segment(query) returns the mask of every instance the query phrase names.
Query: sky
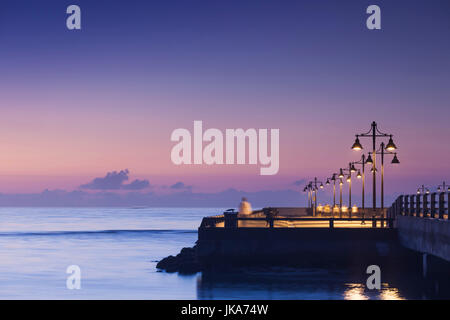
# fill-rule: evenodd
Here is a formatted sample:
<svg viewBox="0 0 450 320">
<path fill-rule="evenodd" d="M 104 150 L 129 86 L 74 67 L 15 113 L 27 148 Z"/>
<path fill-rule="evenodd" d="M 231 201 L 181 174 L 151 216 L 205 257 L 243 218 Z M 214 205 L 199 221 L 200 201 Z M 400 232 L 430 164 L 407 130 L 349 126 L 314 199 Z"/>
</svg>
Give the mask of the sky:
<svg viewBox="0 0 450 320">
<path fill-rule="evenodd" d="M 40 194 L 45 190 L 91 193 L 101 191 L 123 193 L 140 191 L 165 196 L 172 193 L 222 193 L 230 189 L 252 193 L 259 192 L 285 191 L 290 196 L 302 189 L 295 181 L 308 181 L 316 176 L 322 180 L 350 162 L 358 160 L 361 154 L 350 150 L 355 134 L 369 131 L 371 121 L 377 121 L 380 130 L 393 134 L 398 148 L 399 166 L 386 166 L 386 195 L 391 200 L 401 193 L 414 192 L 422 183 L 432 189 L 445 180 L 450 182 L 449 117 L 450 77 L 450 3 L 446 0 L 416 1 L 336 1 L 212 0 L 128 1 L 3 0 L 0 10 L 0 193 L 13 197 L 5 203 L 22 203 L 14 196 L 22 194 Z M 172 131 L 178 128 L 193 129 L 193 120 L 202 120 L 205 128 L 276 128 L 280 130 L 280 170 L 276 176 L 259 176 L 259 166 L 245 165 L 223 166 L 175 166 L 170 159 Z M 127 178 L 118 189 L 91 189 L 84 187 L 112 173 L 126 172 Z M 82 30 L 67 30 L 66 25 L 66 8 L 72 4 L 80 5 Z M 372 4 L 380 5 L 382 30 L 366 29 L 366 8 Z M 273 195 L 274 202 L 283 203 L 283 197 Z M 179 182 L 188 188 L 172 189 Z M 305 203 L 304 195 L 298 194 L 299 203 Z M 362 140 L 367 150 L 371 140 Z"/>
</svg>

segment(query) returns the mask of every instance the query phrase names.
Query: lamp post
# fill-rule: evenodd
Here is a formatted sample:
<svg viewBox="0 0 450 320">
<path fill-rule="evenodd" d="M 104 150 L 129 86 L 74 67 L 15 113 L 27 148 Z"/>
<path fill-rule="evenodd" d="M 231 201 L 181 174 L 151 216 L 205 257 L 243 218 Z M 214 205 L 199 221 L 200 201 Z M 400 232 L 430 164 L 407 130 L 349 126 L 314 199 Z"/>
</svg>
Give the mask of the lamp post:
<svg viewBox="0 0 450 320">
<path fill-rule="evenodd" d="M 450 192 L 450 186 L 445 183 L 445 181 L 441 184 L 443 185 L 440 185 L 437 187 L 437 191 L 440 192 Z"/>
<path fill-rule="evenodd" d="M 349 184 L 349 210 L 351 210 L 352 206 L 352 173 L 356 172 L 357 171 L 353 163 L 349 163 L 348 168 L 340 168 L 339 172 L 339 178 L 342 180 L 344 177 L 344 173 L 347 174 L 348 174 L 346 179 Z M 350 212 L 350 216 L 351 218 L 351 214 Z"/>
<path fill-rule="evenodd" d="M 324 188 L 323 182 L 319 181 L 316 176 L 314 179 L 314 180 L 309 182 L 305 189 L 310 191 L 311 192 L 310 196 L 311 200 L 311 207 L 313 210 L 313 216 L 317 215 L 316 214 L 317 206 L 317 192 L 318 188 L 322 189 Z M 318 187 L 318 183 L 320 183 L 319 187 Z"/>
<path fill-rule="evenodd" d="M 393 152 L 387 150 L 387 148 L 384 143 L 385 142 L 381 142 L 379 150 L 376 151 L 376 154 L 380 154 L 381 156 L 381 208 L 383 211 L 384 207 L 384 158 L 385 154 L 389 154 L 394 155 L 393 160 L 392 158 L 391 164 L 400 164 L 400 162 L 397 157 L 397 153 Z M 375 167 L 375 171 L 376 173 L 376 169 Z"/>
<path fill-rule="evenodd" d="M 343 195 L 343 184 L 344 172 L 348 169 L 344 169 L 340 168 L 338 173 L 333 173 L 332 177 L 328 179 L 333 180 L 333 211 L 336 206 L 336 199 L 335 201 L 336 195 L 336 181 L 338 181 L 339 185 L 339 217 L 342 218 Z"/>
<path fill-rule="evenodd" d="M 313 209 L 313 194 L 314 188 L 311 182 L 309 182 L 304 188 L 303 192 L 307 192 L 308 198 L 308 205 L 310 209 Z"/>
<path fill-rule="evenodd" d="M 371 128 L 368 132 L 356 135 L 355 143 L 351 146 L 353 150 L 362 150 L 363 147 L 359 140 L 359 137 L 368 137 L 372 139 L 372 157 L 370 157 L 370 153 L 368 159 L 373 157 L 372 162 L 372 171 L 373 187 L 372 185 L 373 191 L 373 209 L 376 210 L 376 138 L 382 138 L 389 137 L 389 141 L 386 146 L 386 150 L 390 151 L 398 149 L 397 148 L 392 139 L 393 135 L 391 134 L 384 133 L 379 130 L 375 121 L 371 123 Z"/>
<path fill-rule="evenodd" d="M 339 215 L 341 219 L 342 217 L 342 193 L 343 183 L 342 178 L 339 179 L 340 192 L 340 196 Z"/>
<path fill-rule="evenodd" d="M 364 154 L 363 154 L 360 161 L 352 162 L 353 165 L 361 165 L 362 171 L 362 175 L 360 170 L 359 169 L 356 176 L 358 179 L 362 179 L 362 224 L 365 224 L 364 220 L 365 214 L 365 168 L 366 158 Z"/>
<path fill-rule="evenodd" d="M 308 186 L 306 186 L 303 188 L 303 192 L 306 192 L 308 195 L 308 208 L 311 208 L 311 200 L 309 196 L 309 190 Z"/>
<path fill-rule="evenodd" d="M 331 184 L 330 181 L 332 182 L 333 186 L 333 199 L 332 214 L 334 214 L 334 211 L 337 206 L 336 203 L 336 184 L 337 180 L 339 183 L 340 193 L 339 212 L 341 210 L 342 206 L 342 179 L 340 178 L 339 179 L 337 178 L 341 176 L 341 172 L 340 174 L 336 173 L 333 173 L 326 181 L 326 185 L 330 185 Z M 343 177 L 343 172 L 342 175 Z"/>
<path fill-rule="evenodd" d="M 424 187 L 424 185 L 423 185 L 417 189 L 417 194 L 429 194 L 430 192 L 428 188 Z"/>
<path fill-rule="evenodd" d="M 335 208 L 336 204 L 336 175 L 338 174 L 334 173 L 333 173 L 332 177 L 328 179 L 327 178 L 327 183 L 325 184 L 329 185 L 329 180 L 333 181 L 333 209 Z"/>
</svg>

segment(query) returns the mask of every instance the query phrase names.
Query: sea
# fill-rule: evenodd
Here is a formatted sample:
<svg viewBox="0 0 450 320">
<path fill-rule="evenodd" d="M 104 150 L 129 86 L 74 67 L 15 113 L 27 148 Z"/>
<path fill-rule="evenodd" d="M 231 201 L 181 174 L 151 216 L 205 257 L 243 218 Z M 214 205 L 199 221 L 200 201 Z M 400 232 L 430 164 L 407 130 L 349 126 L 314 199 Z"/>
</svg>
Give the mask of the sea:
<svg viewBox="0 0 450 320">
<path fill-rule="evenodd" d="M 157 262 L 168 255 L 176 255 L 184 247 L 192 247 L 197 239 L 197 230 L 203 217 L 222 213 L 225 208 L 18 208 L 2 207 L 0 211 L 0 299 L 171 299 L 265 299 L 314 299 L 350 300 L 381 299 L 395 300 L 402 299 L 424 299 L 435 298 L 419 285 L 415 286 L 413 281 L 421 281 L 401 270 L 387 278 L 382 278 L 381 290 L 369 290 L 366 285 L 367 276 L 364 271 L 352 272 L 344 270 L 279 268 L 265 269 L 249 269 L 215 273 L 199 273 L 191 275 L 181 275 L 177 273 L 167 273 L 156 269 Z M 68 284 L 70 265 L 79 268 L 79 290 Z"/>
</svg>

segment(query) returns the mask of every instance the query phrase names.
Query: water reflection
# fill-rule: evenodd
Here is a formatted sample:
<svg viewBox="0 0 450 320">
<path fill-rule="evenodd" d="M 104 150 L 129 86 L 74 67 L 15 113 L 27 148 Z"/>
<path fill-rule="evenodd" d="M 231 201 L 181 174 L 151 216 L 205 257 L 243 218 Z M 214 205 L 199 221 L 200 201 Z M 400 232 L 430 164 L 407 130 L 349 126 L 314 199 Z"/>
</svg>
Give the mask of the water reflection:
<svg viewBox="0 0 450 320">
<path fill-rule="evenodd" d="M 357 277 L 353 274 L 344 272 L 321 269 L 306 269 L 279 268 L 262 270 L 248 269 L 229 272 L 214 272 L 199 274 L 197 278 L 197 299 L 282 299 L 293 300 L 297 299 L 306 300 L 394 300 L 417 299 L 416 293 L 405 288 L 401 289 L 396 285 L 386 281 L 382 283 L 380 290 L 370 290 L 366 288 L 365 278 Z"/>
<path fill-rule="evenodd" d="M 400 294 L 398 289 L 396 288 L 391 288 L 386 284 L 387 287 L 382 290 L 380 294 L 380 299 L 385 300 L 406 300 Z"/>
<path fill-rule="evenodd" d="M 387 283 L 381 283 L 381 290 L 368 290 L 364 284 L 356 283 L 350 283 L 346 285 L 347 289 L 345 291 L 343 296 L 345 300 L 367 300 L 371 299 L 390 300 L 404 300 L 399 291 L 399 289 L 391 286 Z"/>
<path fill-rule="evenodd" d="M 348 288 L 344 293 L 344 299 L 347 300 L 367 300 L 370 298 L 369 297 L 365 295 L 364 290 L 365 288 L 360 284 L 347 284 Z"/>
</svg>

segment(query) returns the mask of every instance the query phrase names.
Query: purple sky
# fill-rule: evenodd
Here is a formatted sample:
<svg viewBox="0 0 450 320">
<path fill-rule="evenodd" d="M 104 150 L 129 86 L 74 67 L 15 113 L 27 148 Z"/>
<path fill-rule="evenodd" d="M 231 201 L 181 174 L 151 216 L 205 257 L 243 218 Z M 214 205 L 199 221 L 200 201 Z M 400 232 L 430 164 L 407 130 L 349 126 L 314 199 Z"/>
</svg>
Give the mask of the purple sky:
<svg viewBox="0 0 450 320">
<path fill-rule="evenodd" d="M 450 77 L 450 3 L 446 1 L 375 1 L 382 8 L 382 30 L 370 31 L 365 27 L 367 1 L 241 1 L 62 1 L 58 0 L 20 1 L 4 0 L 0 14 L 0 192 L 11 197 L 22 194 L 40 194 L 44 189 L 84 192 L 90 194 L 101 191 L 86 186 L 110 172 L 129 169 L 129 178 L 116 189 L 107 190 L 124 195 L 129 192 L 152 192 L 160 197 L 177 194 L 180 190 L 169 188 L 179 182 L 188 188 L 182 192 L 219 194 L 230 188 L 252 192 L 282 191 L 289 197 L 291 190 L 300 190 L 293 181 L 318 177 L 322 180 L 360 155 L 349 149 L 356 133 L 367 131 L 372 121 L 378 121 L 381 130 L 392 133 L 399 148 L 400 167 L 386 166 L 386 194 L 392 198 L 402 192 L 414 192 L 421 183 L 433 188 L 444 180 L 450 181 L 449 119 Z M 170 133 L 177 128 L 192 128 L 193 120 L 202 120 L 206 128 L 280 128 L 280 170 L 277 176 L 261 177 L 257 166 L 174 166 L 170 160 Z M 82 11 L 82 31 L 70 31 L 65 28 L 65 9 L 70 4 L 78 4 Z M 274 203 L 293 203 L 277 193 L 271 195 Z M 304 196 L 298 195 L 299 204 L 304 203 Z M 13 200 L 19 205 L 26 200 Z"/>
</svg>

